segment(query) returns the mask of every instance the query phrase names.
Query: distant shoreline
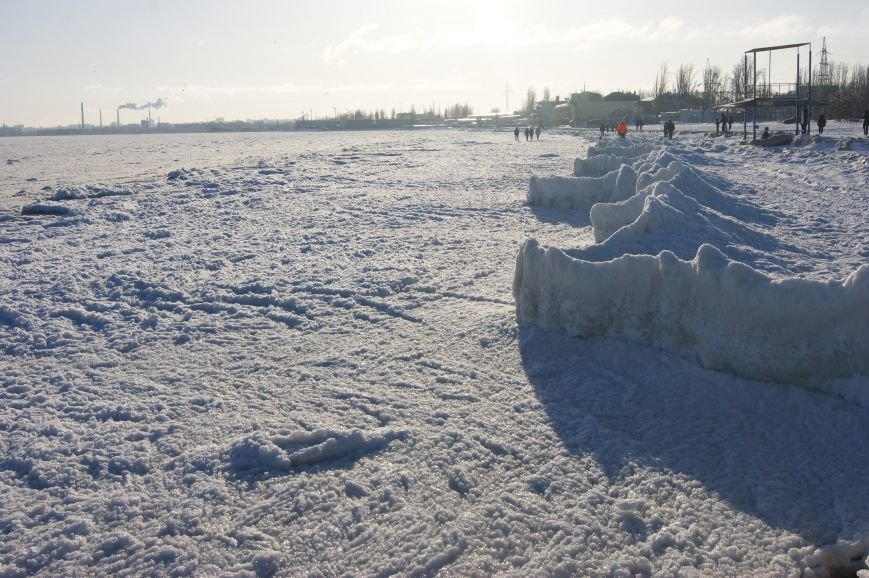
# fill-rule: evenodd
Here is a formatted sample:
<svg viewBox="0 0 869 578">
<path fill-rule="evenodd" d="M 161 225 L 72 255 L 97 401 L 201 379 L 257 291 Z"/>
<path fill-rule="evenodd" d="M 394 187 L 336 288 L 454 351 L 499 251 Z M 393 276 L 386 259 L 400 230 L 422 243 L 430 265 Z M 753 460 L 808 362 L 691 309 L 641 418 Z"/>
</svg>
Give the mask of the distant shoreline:
<svg viewBox="0 0 869 578">
<path fill-rule="evenodd" d="M 150 127 L 128 126 L 119 129 L 115 127 L 101 128 L 46 128 L 12 127 L 0 128 L 0 137 L 55 136 L 96 136 L 119 135 L 148 135 L 224 133 L 312 132 L 350 132 L 396 130 L 422 130 L 464 128 L 498 129 L 507 127 L 491 124 L 477 125 L 452 123 L 436 124 L 409 123 L 405 121 L 380 121 L 375 124 L 359 123 L 344 121 L 306 121 L 274 125 L 255 125 L 251 123 L 196 123 Z"/>
</svg>

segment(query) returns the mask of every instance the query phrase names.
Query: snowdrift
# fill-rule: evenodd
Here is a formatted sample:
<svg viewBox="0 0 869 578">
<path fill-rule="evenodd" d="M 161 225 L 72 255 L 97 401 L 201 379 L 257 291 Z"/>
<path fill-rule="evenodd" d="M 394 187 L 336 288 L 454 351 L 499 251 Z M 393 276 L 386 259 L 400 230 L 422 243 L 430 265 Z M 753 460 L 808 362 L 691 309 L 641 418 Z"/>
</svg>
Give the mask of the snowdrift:
<svg viewBox="0 0 869 578">
<path fill-rule="evenodd" d="M 623 165 L 629 165 L 639 173 L 647 172 L 662 166 L 666 166 L 672 162 L 682 159 L 665 150 L 658 150 L 649 152 L 636 156 L 626 156 L 618 153 L 614 154 L 606 153 L 587 157 L 586 159 L 578 158 L 574 160 L 574 176 L 602 176 L 612 171 L 617 170 Z"/>
<path fill-rule="evenodd" d="M 612 171 L 601 177 L 531 177 L 527 199 L 529 205 L 555 208 L 574 209 L 591 206 L 593 203 L 618 201 L 632 196 L 636 190 L 637 174 L 629 165 L 622 165 L 619 169 Z"/>
<path fill-rule="evenodd" d="M 519 323 L 537 325 L 583 337 L 620 337 L 697 358 L 704 367 L 731 372 L 742 377 L 829 389 L 831 381 L 869 375 L 869 265 L 864 265 L 843 281 L 816 281 L 792 278 L 776 239 L 748 224 L 762 220 L 757 208 L 716 187 L 688 162 L 700 153 L 681 155 L 653 145 L 624 146 L 617 139 L 614 144 L 591 148 L 587 159 L 575 159 L 574 174 L 587 176 L 609 170 L 602 176 L 531 178 L 527 204 L 569 209 L 588 208 L 595 244 L 580 248 L 545 248 L 532 238 L 523 245 L 517 258 L 513 289 Z M 770 273 L 782 272 L 785 279 L 774 279 L 756 269 L 760 263 Z"/>
<path fill-rule="evenodd" d="M 599 263 L 575 259 L 556 248 L 544 248 L 532 239 L 524 243 L 517 258 L 513 289 L 520 324 L 534 323 L 548 329 L 561 329 L 577 337 L 621 337 L 695 357 L 707 368 L 728 371 L 749 379 L 793 383 L 822 388 L 825 381 L 869 374 L 869 265 L 864 265 L 843 282 L 822 282 L 797 279 L 775 280 L 741 263 L 732 261 L 711 245 L 702 245 L 693 260 L 684 261 L 668 250 L 656 256 L 630 255 Z"/>
</svg>

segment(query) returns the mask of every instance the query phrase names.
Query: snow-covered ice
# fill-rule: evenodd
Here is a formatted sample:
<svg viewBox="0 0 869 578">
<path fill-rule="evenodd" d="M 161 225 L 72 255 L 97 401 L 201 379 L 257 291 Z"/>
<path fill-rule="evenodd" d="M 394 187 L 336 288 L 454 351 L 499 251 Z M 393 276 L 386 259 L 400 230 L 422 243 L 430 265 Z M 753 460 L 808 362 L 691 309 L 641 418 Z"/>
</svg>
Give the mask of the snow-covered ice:
<svg viewBox="0 0 869 578">
<path fill-rule="evenodd" d="M 869 143 L 851 125 L 830 123 L 823 138 L 798 139 L 794 146 L 759 148 L 696 131 L 665 141 L 653 130 L 599 142 L 589 133 L 544 133 L 538 143 L 514 142 L 512 134 L 461 131 L 0 139 L 0 329 L 0 575 L 460 576 L 826 576 L 865 571 L 869 547 L 869 222 Z"/>
</svg>

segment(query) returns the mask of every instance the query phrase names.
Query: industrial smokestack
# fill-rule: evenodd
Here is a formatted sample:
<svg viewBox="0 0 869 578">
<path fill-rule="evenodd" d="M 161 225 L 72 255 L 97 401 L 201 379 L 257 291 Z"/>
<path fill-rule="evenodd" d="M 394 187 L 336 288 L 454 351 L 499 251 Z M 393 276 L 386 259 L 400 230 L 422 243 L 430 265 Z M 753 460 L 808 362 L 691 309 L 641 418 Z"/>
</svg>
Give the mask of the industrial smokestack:
<svg viewBox="0 0 869 578">
<path fill-rule="evenodd" d="M 148 128 L 151 128 L 152 125 L 151 120 L 151 111 L 149 108 L 148 124 Z"/>
<path fill-rule="evenodd" d="M 84 116 L 84 109 L 83 102 L 81 102 L 81 129 L 84 130 L 85 121 Z"/>
<path fill-rule="evenodd" d="M 117 121 L 116 123 L 118 128 L 120 128 L 120 108 L 118 108 L 117 111 Z"/>
<path fill-rule="evenodd" d="M 99 125 L 102 130 L 103 127 L 102 112 L 100 108 L 99 110 Z"/>
</svg>

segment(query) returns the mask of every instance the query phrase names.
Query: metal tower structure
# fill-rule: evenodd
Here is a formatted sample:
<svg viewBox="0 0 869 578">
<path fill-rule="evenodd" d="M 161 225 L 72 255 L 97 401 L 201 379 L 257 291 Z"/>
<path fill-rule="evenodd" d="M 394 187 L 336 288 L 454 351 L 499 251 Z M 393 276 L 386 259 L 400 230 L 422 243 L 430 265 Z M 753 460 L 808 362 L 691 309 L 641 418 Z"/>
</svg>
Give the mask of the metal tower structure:
<svg viewBox="0 0 869 578">
<path fill-rule="evenodd" d="M 830 74 L 828 58 L 828 54 L 825 37 L 823 37 L 823 41 L 819 68 L 816 79 L 819 86 L 828 86 L 830 83 Z"/>
</svg>

